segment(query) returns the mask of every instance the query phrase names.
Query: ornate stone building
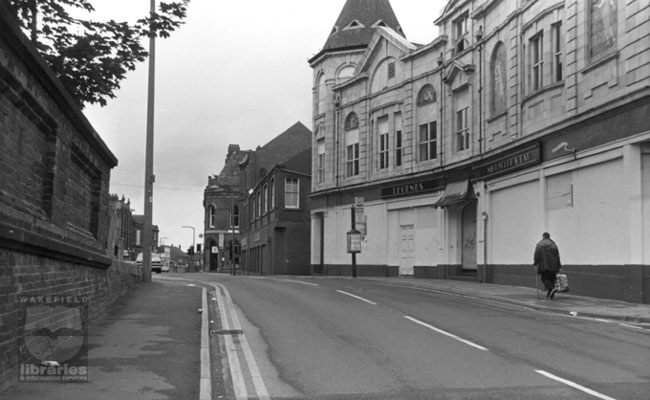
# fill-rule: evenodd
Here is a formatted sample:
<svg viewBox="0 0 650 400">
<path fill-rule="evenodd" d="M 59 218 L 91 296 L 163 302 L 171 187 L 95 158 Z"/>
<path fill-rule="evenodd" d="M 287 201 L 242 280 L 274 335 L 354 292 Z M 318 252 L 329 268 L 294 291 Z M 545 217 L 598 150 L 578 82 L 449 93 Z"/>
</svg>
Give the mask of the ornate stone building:
<svg viewBox="0 0 650 400">
<path fill-rule="evenodd" d="M 650 105 L 650 48 L 646 42 L 650 31 L 650 10 L 639 2 L 606 1 L 450 0 L 435 22 L 441 34 L 425 46 L 407 41 L 387 0 L 348 0 L 322 50 L 308 61 L 314 72 L 313 103 L 312 266 L 322 273 L 350 273 L 350 257 L 344 246 L 354 204 L 358 204 L 356 228 L 364 233 L 362 251 L 357 257 L 360 273 L 440 278 L 459 278 L 506 284 L 535 285 L 531 254 L 543 231 L 548 231 L 559 244 L 565 269 L 573 283 L 571 292 L 650 303 L 650 221 L 650 121 L 645 116 Z"/>
</svg>

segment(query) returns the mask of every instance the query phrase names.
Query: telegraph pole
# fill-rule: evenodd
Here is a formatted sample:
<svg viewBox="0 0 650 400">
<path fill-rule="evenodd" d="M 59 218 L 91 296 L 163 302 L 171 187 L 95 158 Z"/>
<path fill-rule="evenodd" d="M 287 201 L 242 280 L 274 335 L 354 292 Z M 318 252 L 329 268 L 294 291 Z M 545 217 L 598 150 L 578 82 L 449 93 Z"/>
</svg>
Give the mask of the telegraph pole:
<svg viewBox="0 0 650 400">
<path fill-rule="evenodd" d="M 154 103 L 155 81 L 155 32 L 153 26 L 150 26 L 149 41 L 149 55 L 148 88 L 146 132 L 145 180 L 144 185 L 145 190 L 144 207 L 143 242 L 142 241 L 143 255 L 143 282 L 152 282 L 151 263 L 151 256 L 153 236 L 152 225 L 153 189 L 153 185 L 155 178 L 153 173 L 154 143 Z M 155 14 L 155 0 L 151 0 L 150 11 L 151 18 L 153 19 Z"/>
</svg>

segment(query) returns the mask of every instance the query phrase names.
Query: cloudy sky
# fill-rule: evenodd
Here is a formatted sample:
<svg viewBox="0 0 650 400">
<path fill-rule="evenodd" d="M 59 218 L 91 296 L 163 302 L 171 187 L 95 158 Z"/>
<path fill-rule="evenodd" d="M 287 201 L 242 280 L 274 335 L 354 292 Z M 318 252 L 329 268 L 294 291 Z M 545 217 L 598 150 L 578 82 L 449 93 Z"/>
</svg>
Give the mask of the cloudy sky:
<svg viewBox="0 0 650 400">
<path fill-rule="evenodd" d="M 161 242 L 186 248 L 192 244 L 192 231 L 181 226 L 194 226 L 197 243 L 201 243 L 204 222 L 202 200 L 209 176 L 220 173 L 229 144 L 239 144 L 243 150 L 263 145 L 299 120 L 311 129 L 311 106 L 312 72 L 307 60 L 321 49 L 346 0 L 257 0 L 239 1 L 191 0 L 185 25 L 170 38 L 156 41 L 155 135 L 153 223 L 159 226 Z M 129 74 L 114 99 L 105 107 L 86 107 L 85 114 L 120 162 L 112 171 L 110 192 L 130 199 L 135 214 L 143 214 L 144 161 L 146 132 L 147 68 L 146 62 Z M 408 40 L 418 43 L 429 43 L 438 35 L 434 22 L 448 0 L 390 0 Z M 149 0 L 94 0 L 97 19 L 133 20 L 148 13 Z"/>
</svg>

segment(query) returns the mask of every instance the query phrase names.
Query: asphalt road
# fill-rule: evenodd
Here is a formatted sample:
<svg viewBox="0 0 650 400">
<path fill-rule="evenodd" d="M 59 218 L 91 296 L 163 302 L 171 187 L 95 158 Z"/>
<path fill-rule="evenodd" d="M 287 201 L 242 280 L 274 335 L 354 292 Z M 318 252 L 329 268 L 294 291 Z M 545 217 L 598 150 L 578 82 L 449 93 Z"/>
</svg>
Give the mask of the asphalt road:
<svg viewBox="0 0 650 400">
<path fill-rule="evenodd" d="M 376 281 L 345 278 L 269 278 L 217 275 L 203 275 L 203 279 L 217 282 L 227 288 L 270 398 L 380 399 L 650 399 L 650 336 L 647 331 L 631 330 L 618 325 L 510 308 L 451 295 L 383 284 Z"/>
</svg>

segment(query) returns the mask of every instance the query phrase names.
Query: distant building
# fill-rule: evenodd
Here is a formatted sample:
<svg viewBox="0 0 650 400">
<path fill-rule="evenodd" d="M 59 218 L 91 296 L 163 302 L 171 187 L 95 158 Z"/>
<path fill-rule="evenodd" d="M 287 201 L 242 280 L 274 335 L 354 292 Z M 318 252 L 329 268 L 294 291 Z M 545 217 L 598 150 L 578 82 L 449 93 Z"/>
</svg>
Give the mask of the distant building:
<svg viewBox="0 0 650 400">
<path fill-rule="evenodd" d="M 251 187 L 244 201 L 244 218 L 240 225 L 241 231 L 242 262 L 241 267 L 243 272 L 264 275 L 280 274 L 299 275 L 307 275 L 311 273 L 309 253 L 310 237 L 310 203 L 308 195 L 311 187 L 311 148 L 307 148 L 287 160 L 272 167 L 256 184 Z"/>
<path fill-rule="evenodd" d="M 650 50 L 644 40 L 650 33 L 645 11 L 635 2 L 603 1 L 450 1 L 435 22 L 441 35 L 425 45 L 407 41 L 388 0 L 347 0 L 322 50 L 309 60 L 313 73 L 312 266 L 323 273 L 350 273 L 350 258 L 344 242 L 355 203 L 363 204 L 363 217 L 357 229 L 366 229 L 361 252 L 357 257 L 360 273 L 479 281 L 535 286 L 531 254 L 543 231 L 549 231 L 559 245 L 564 268 L 572 282 L 571 293 L 650 303 L 650 118 Z"/>
<path fill-rule="evenodd" d="M 117 259 L 132 260 L 135 256 L 132 255 L 132 251 L 131 244 L 133 240 L 132 236 L 134 231 L 133 224 L 132 211 L 130 207 L 130 200 L 126 200 L 123 195 L 121 199 L 115 194 L 110 195 L 109 208 L 110 219 L 108 241 L 108 253 L 112 258 Z"/>
<path fill-rule="evenodd" d="M 309 223 L 309 203 L 306 196 L 309 191 L 310 177 L 310 166 L 307 162 L 311 147 L 311 131 L 299 121 L 285 131 L 263 146 L 250 153 L 240 164 L 243 172 L 241 185 L 244 196 L 241 206 L 244 211 L 240 224 L 241 240 L 242 269 L 247 273 L 260 274 L 307 274 L 310 270 L 308 263 Z"/>
<path fill-rule="evenodd" d="M 192 270 L 191 261 L 191 257 L 184 252 L 181 248 L 167 245 L 162 245 L 158 247 L 157 251 L 163 261 L 164 262 L 169 262 L 170 272 L 197 272 Z"/>
<path fill-rule="evenodd" d="M 240 186 L 240 178 L 242 174 L 239 165 L 251 151 L 240 151 L 239 145 L 231 144 L 228 149 L 224 166 L 219 174 L 208 178 L 208 184 L 204 191 L 204 230 L 203 249 L 204 263 L 207 270 L 214 271 L 239 264 L 239 236 L 240 212 L 239 199 L 241 195 Z"/>
<path fill-rule="evenodd" d="M 132 252 L 134 259 L 138 254 L 142 252 L 143 248 L 142 244 L 144 225 L 144 215 L 132 215 L 132 240 L 129 244 L 129 251 L 133 251 Z M 159 235 L 159 229 L 157 225 L 152 225 L 152 245 L 151 243 L 152 250 L 158 247 Z"/>
<path fill-rule="evenodd" d="M 240 150 L 239 145 L 230 144 L 224 167 L 218 175 L 210 177 L 204 193 L 205 226 L 204 249 L 205 264 L 212 271 L 230 271 L 234 265 L 246 272 L 252 272 L 251 259 L 246 259 L 247 266 L 243 266 L 244 258 L 252 247 L 256 248 L 266 241 L 244 239 L 244 230 L 248 234 L 262 224 L 261 216 L 255 217 L 259 220 L 255 226 L 251 227 L 251 210 L 246 214 L 246 207 L 250 207 L 250 193 L 256 193 L 257 189 L 260 194 L 263 189 L 259 184 L 271 171 L 282 163 L 311 148 L 311 132 L 302 123 L 298 122 L 263 146 L 258 146 L 256 150 Z M 304 175 L 309 175 L 309 167 L 301 164 L 295 170 Z M 304 176 L 302 190 L 306 193 L 309 189 L 308 182 Z M 307 205 L 307 201 L 303 199 L 303 209 Z M 267 265 L 271 262 L 270 258 L 265 258 Z M 308 254 L 308 249 L 303 247 L 304 254 Z M 274 174 L 279 173 L 280 169 L 275 169 Z M 267 215 L 264 224 L 269 222 Z M 267 214 L 272 209 L 267 208 Z M 277 188 L 284 188 L 283 184 Z M 309 270 L 308 264 L 304 267 Z"/>
</svg>

